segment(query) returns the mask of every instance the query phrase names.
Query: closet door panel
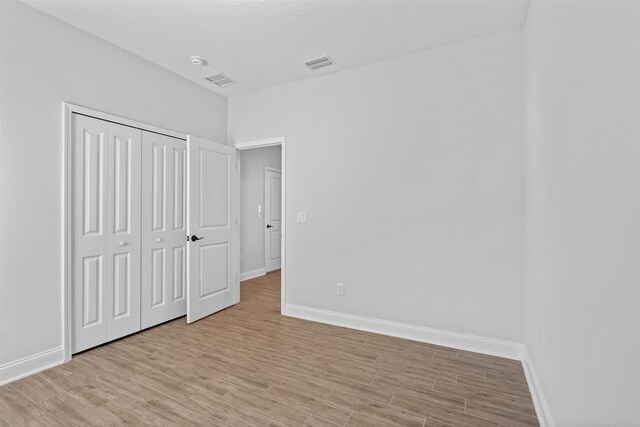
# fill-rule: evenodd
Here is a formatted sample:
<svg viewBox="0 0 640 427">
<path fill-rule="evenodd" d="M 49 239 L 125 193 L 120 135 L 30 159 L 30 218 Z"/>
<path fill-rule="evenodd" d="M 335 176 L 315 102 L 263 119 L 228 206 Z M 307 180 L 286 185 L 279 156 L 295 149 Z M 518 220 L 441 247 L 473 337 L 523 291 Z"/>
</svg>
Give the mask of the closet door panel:
<svg viewBox="0 0 640 427">
<path fill-rule="evenodd" d="M 74 114 L 72 118 L 74 136 L 72 148 L 73 170 L 73 255 L 73 352 L 78 352 L 107 341 L 107 302 L 104 296 L 104 288 L 107 281 L 107 253 L 108 241 L 106 221 L 107 215 L 107 157 L 108 123 L 88 117 Z"/>
<path fill-rule="evenodd" d="M 140 166 L 141 162 L 141 130 L 112 123 L 109 123 L 109 137 L 107 145 L 108 155 L 108 210 L 107 219 L 108 241 L 108 270 L 106 291 L 108 324 L 108 339 L 113 340 L 140 330 L 140 262 L 141 250 L 140 241 L 141 237 L 140 228 L 141 206 L 140 198 L 141 178 Z"/>
<path fill-rule="evenodd" d="M 185 141 L 149 132 L 142 132 L 142 220 L 141 327 L 146 328 L 186 314 L 186 303 L 184 299 L 184 255 L 186 239 L 185 217 L 186 213 L 186 166 Z"/>
<path fill-rule="evenodd" d="M 172 254 L 173 268 L 171 281 L 168 285 L 168 293 L 171 297 L 168 305 L 169 317 L 173 318 L 186 315 L 186 238 L 187 234 L 186 225 L 186 163 L 187 159 L 186 154 L 186 142 L 174 139 L 172 143 L 173 171 L 173 192 L 172 205 L 173 209 L 172 228 L 170 235 Z"/>
<path fill-rule="evenodd" d="M 166 142 L 156 134 L 143 132 L 142 144 L 142 238 L 141 289 L 141 325 L 143 329 L 162 322 L 167 318 L 167 307 L 165 295 L 165 288 L 168 266 L 166 261 L 167 209 L 167 200 L 170 195 L 167 191 L 167 184 L 171 184 L 168 174 L 167 164 L 168 148 Z"/>
</svg>

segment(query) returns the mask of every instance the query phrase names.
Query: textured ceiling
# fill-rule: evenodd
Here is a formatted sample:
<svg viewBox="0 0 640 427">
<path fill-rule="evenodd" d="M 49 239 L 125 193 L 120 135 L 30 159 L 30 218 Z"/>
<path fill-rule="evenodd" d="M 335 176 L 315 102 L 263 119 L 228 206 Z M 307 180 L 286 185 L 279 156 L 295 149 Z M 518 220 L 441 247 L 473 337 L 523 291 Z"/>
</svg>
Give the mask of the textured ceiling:
<svg viewBox="0 0 640 427">
<path fill-rule="evenodd" d="M 310 77 L 326 74 L 365 64 L 523 25 L 529 0 L 21 0 L 32 6 L 97 36 L 225 96 L 231 96 Z M 336 61 L 336 65 L 317 71 L 307 70 L 301 62 L 326 54 Z M 219 88 L 202 78 L 218 72 L 224 73 L 239 81 L 239 85 Z M 208 66 L 194 68 L 189 59 L 193 54 L 207 58 Z"/>
</svg>

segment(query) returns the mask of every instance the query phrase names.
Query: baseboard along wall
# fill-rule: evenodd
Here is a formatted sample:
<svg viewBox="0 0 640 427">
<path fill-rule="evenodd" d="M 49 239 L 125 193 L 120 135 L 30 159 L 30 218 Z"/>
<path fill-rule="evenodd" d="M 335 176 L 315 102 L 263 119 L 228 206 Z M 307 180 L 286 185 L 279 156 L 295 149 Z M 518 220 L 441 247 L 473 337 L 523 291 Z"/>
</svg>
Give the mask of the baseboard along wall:
<svg viewBox="0 0 640 427">
<path fill-rule="evenodd" d="M 240 275 L 240 282 L 252 279 L 258 277 L 266 275 L 266 271 L 265 268 L 260 268 L 252 270 L 245 272 L 241 272 Z"/>
<path fill-rule="evenodd" d="M 63 363 L 64 357 L 63 349 L 61 346 L 32 355 L 1 365 L 0 366 L 0 386 L 19 379 Z"/>
<path fill-rule="evenodd" d="M 523 354 L 523 344 L 514 342 L 437 329 L 355 315 L 290 304 L 286 304 L 283 314 L 288 316 L 330 324 L 355 329 L 417 341 L 495 356 L 516 360 L 522 360 Z"/>
</svg>

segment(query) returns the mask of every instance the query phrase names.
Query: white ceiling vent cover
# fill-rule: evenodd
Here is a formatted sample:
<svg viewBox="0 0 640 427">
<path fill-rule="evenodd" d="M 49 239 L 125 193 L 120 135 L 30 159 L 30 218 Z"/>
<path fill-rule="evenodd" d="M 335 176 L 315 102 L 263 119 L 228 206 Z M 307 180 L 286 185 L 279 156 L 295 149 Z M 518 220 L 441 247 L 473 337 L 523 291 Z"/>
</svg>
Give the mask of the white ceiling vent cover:
<svg viewBox="0 0 640 427">
<path fill-rule="evenodd" d="M 327 56 L 322 57 L 307 61 L 304 63 L 310 70 L 314 70 L 325 67 L 335 64 L 335 63 L 331 58 Z"/>
<path fill-rule="evenodd" d="M 207 77 L 205 79 L 215 84 L 220 87 L 224 87 L 234 85 L 238 83 L 237 81 L 224 74 L 220 73 Z"/>
</svg>

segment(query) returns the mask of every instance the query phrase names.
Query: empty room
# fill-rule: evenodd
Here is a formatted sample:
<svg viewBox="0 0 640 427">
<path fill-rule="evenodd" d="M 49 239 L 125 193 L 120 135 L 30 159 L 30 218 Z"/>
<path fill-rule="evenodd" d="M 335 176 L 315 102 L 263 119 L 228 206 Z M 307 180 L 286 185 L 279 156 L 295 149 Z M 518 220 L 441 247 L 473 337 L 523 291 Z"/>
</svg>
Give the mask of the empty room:
<svg viewBox="0 0 640 427">
<path fill-rule="evenodd" d="M 640 427 L 640 0 L 0 0 L 0 426 L 477 426 Z"/>
</svg>

